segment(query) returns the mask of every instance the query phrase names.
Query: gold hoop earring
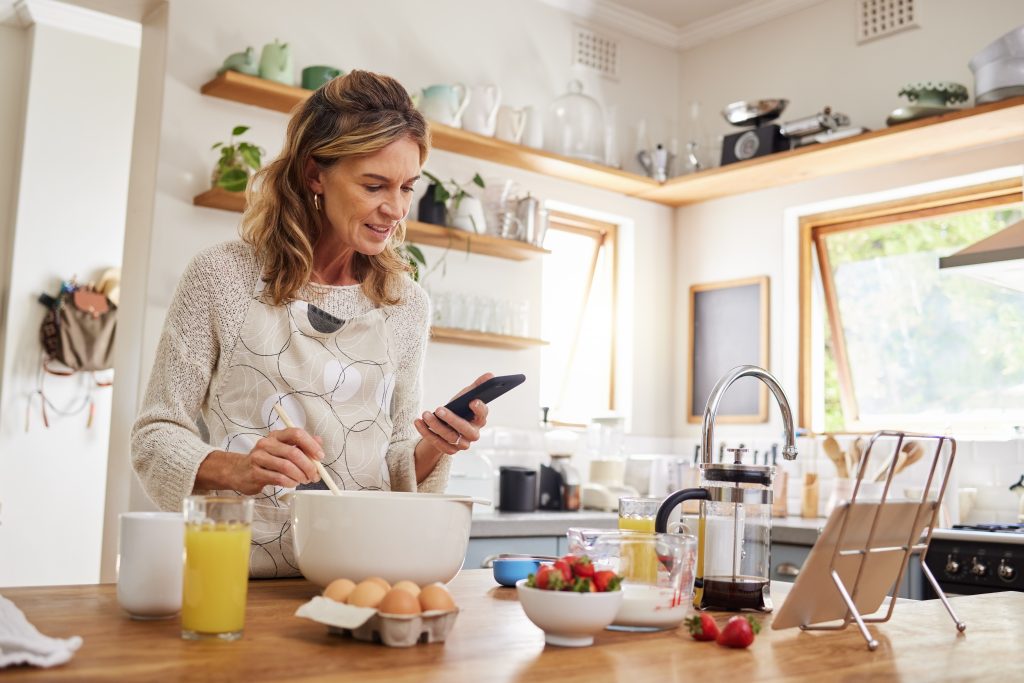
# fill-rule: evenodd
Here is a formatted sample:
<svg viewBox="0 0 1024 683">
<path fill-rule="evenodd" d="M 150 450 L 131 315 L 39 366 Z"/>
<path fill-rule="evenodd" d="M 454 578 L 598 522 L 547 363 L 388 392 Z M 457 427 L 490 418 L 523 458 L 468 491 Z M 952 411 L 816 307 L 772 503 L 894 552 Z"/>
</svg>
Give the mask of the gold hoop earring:
<svg viewBox="0 0 1024 683">
<path fill-rule="evenodd" d="M 318 212 L 321 211 L 321 207 L 320 196 L 319 194 L 314 193 L 314 204 L 315 208 Z"/>
</svg>

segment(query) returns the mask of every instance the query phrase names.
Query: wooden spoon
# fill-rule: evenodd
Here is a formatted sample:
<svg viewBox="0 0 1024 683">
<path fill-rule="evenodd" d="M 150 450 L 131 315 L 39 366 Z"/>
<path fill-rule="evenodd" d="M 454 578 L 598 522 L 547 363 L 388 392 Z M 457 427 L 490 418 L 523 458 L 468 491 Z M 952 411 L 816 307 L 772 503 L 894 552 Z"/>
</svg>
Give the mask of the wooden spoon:
<svg viewBox="0 0 1024 683">
<path fill-rule="evenodd" d="M 320 461 L 311 459 L 315 465 L 321 478 L 334 495 L 339 495 L 340 491 L 336 484 Z M 295 428 L 294 424 L 280 403 L 273 406 L 284 424 L 289 428 Z"/>
<path fill-rule="evenodd" d="M 896 474 L 898 474 L 919 460 L 924 456 L 925 448 L 918 442 L 908 442 L 903 447 L 900 460 L 897 464 L 896 470 Z"/>
<path fill-rule="evenodd" d="M 855 473 L 859 468 L 859 466 L 863 458 L 863 440 L 861 437 L 857 437 L 851 445 L 850 454 L 851 466 L 851 476 L 856 476 Z"/>
<path fill-rule="evenodd" d="M 837 469 L 837 475 L 841 478 L 849 478 L 849 473 L 844 455 L 836 439 L 831 434 L 824 439 L 823 448 L 827 457 L 834 463 Z"/>
</svg>

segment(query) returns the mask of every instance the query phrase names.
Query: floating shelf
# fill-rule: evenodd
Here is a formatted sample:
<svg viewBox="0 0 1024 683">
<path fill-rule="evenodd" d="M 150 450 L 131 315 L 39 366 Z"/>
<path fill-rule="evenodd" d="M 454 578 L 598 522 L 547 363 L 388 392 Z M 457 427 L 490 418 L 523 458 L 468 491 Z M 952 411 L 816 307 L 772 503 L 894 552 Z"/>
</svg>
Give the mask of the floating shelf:
<svg viewBox="0 0 1024 683">
<path fill-rule="evenodd" d="M 549 342 L 538 339 L 494 334 L 453 328 L 439 327 L 431 327 L 431 341 L 437 342 L 494 348 L 513 349 L 528 349 L 548 345 Z"/>
<path fill-rule="evenodd" d="M 445 248 L 449 248 L 454 251 L 469 251 L 470 253 L 520 261 L 539 257 L 549 253 L 550 251 L 519 240 L 505 239 L 489 235 L 471 233 L 451 228 L 413 221 L 406 221 L 407 231 L 406 240 L 414 243 Z M 194 205 L 236 212 L 245 211 L 245 195 L 241 192 L 232 192 L 219 188 L 213 188 L 193 198 Z"/>
<path fill-rule="evenodd" d="M 514 144 L 431 122 L 434 148 L 482 159 L 675 207 L 796 183 L 806 180 L 1024 138 L 1024 97 L 1018 97 L 877 130 L 842 140 L 809 146 L 674 178 L 661 185 L 646 177 L 612 168 L 573 159 L 526 146 Z M 288 113 L 313 92 L 246 75 L 228 71 L 201 87 L 204 94 Z"/>
</svg>

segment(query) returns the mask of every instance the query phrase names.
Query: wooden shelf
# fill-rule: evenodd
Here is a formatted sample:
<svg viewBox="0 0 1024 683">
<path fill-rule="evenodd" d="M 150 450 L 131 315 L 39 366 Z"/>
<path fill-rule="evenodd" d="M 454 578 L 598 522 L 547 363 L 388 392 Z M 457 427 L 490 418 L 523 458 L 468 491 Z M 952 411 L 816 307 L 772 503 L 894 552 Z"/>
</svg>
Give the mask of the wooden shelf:
<svg viewBox="0 0 1024 683">
<path fill-rule="evenodd" d="M 1024 137 L 1024 96 L 885 128 L 842 140 L 808 146 L 672 179 L 655 190 L 637 195 L 641 198 L 675 206 L 681 206 L 723 197 L 790 184 L 806 180 L 1003 142 Z"/>
<path fill-rule="evenodd" d="M 675 178 L 661 185 L 647 177 L 514 144 L 431 122 L 434 148 L 498 163 L 675 207 L 786 185 L 806 180 L 1024 138 L 1024 96 L 907 123 L 824 144 L 817 144 Z M 311 91 L 229 71 L 202 86 L 201 93 L 287 113 L 310 95 Z"/>
<path fill-rule="evenodd" d="M 539 257 L 550 253 L 550 251 L 519 240 L 504 239 L 489 235 L 471 233 L 451 228 L 413 221 L 406 221 L 407 230 L 406 241 L 415 243 L 445 248 L 449 248 L 454 251 L 469 251 L 470 253 L 520 261 Z M 194 205 L 241 213 L 245 208 L 245 194 L 241 192 L 232 192 L 219 188 L 213 188 L 193 198 Z"/>
<path fill-rule="evenodd" d="M 431 341 L 442 343 L 447 343 L 494 348 L 513 349 L 528 349 L 548 345 L 549 342 L 538 339 L 494 334 L 453 328 L 437 327 L 431 327 Z"/>
<path fill-rule="evenodd" d="M 546 175 L 632 196 L 657 189 L 660 183 L 644 176 L 601 165 L 574 159 L 542 150 L 512 143 L 431 122 L 432 143 L 434 148 L 528 170 Z M 280 84 L 276 82 L 231 71 L 227 71 L 201 87 L 201 93 L 208 95 L 287 113 L 311 95 L 312 91 Z"/>
</svg>

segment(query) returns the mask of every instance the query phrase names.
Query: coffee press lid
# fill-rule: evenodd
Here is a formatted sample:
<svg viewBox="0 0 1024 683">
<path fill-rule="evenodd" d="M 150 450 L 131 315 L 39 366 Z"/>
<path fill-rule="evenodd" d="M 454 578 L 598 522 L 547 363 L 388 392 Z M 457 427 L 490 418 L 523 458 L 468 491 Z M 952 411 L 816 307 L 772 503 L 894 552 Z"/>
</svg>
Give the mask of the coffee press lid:
<svg viewBox="0 0 1024 683">
<path fill-rule="evenodd" d="M 757 484 L 765 486 L 771 486 L 774 474 L 775 466 L 750 465 L 727 463 L 701 465 L 701 470 L 703 478 L 709 481 L 720 481 L 724 482 Z"/>
</svg>

